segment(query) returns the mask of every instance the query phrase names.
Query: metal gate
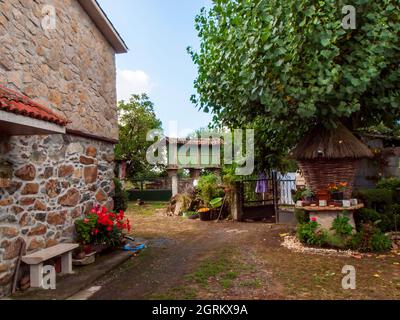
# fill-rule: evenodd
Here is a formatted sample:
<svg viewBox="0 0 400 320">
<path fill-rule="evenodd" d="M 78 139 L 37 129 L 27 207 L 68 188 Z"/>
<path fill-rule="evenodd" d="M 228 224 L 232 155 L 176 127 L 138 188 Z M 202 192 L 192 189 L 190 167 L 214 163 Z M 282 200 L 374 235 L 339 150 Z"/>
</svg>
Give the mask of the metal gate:
<svg viewBox="0 0 400 320">
<path fill-rule="evenodd" d="M 273 171 L 272 173 L 265 177 L 259 178 L 241 180 L 241 188 L 240 192 L 241 196 L 242 212 L 242 219 L 259 220 L 264 220 L 271 223 L 278 223 L 280 206 L 289 206 L 294 205 L 292 198 L 292 190 L 296 190 L 295 178 L 291 178 Z"/>
</svg>

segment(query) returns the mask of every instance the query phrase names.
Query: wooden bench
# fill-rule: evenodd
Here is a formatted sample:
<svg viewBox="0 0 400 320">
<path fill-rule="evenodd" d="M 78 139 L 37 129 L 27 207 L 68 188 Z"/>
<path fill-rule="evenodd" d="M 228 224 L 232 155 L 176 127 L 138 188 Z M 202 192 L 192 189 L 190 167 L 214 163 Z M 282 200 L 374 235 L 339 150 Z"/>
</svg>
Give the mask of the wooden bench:
<svg viewBox="0 0 400 320">
<path fill-rule="evenodd" d="M 43 277 L 43 262 L 59 256 L 61 256 L 61 270 L 62 274 L 72 274 L 72 251 L 80 246 L 77 244 L 59 244 L 52 247 L 45 249 L 39 251 L 32 254 L 28 255 L 22 257 L 22 261 L 30 266 L 30 284 L 32 288 L 37 288 L 42 287 Z"/>
</svg>

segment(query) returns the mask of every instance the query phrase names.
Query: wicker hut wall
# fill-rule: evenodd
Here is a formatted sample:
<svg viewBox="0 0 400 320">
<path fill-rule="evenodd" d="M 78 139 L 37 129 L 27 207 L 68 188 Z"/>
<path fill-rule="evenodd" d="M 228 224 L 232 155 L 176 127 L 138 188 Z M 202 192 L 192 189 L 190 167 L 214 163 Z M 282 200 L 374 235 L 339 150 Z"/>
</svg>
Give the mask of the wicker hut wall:
<svg viewBox="0 0 400 320">
<path fill-rule="evenodd" d="M 331 160 L 325 159 L 313 160 L 300 160 L 299 163 L 300 168 L 304 174 L 305 179 L 307 184 L 311 189 L 315 193 L 327 191 L 330 184 L 337 184 L 343 182 L 348 182 L 348 187 L 344 194 L 346 198 L 350 198 L 353 191 L 355 178 L 359 163 L 359 160 L 355 159 L 333 159 Z"/>
</svg>

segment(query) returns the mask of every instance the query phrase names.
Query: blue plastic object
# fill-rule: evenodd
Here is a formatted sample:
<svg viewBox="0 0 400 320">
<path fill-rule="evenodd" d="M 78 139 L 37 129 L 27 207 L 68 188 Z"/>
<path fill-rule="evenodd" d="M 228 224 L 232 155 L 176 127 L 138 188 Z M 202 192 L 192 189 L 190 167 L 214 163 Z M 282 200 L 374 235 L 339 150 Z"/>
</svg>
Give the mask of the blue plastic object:
<svg viewBox="0 0 400 320">
<path fill-rule="evenodd" d="M 125 251 L 137 252 L 142 250 L 145 249 L 145 245 L 143 244 L 139 245 L 135 247 L 131 247 L 130 245 L 125 245 L 123 248 L 124 252 Z"/>
</svg>

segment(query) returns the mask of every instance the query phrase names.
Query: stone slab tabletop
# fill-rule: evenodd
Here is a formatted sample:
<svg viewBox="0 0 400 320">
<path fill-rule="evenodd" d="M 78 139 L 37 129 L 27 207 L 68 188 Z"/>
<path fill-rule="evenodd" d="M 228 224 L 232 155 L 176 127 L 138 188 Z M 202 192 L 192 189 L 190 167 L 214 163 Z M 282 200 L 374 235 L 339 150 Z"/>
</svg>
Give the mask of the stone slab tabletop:
<svg viewBox="0 0 400 320">
<path fill-rule="evenodd" d="M 333 207 L 327 206 L 323 207 L 315 206 L 316 207 L 311 206 L 299 207 L 301 206 L 296 206 L 297 209 L 302 209 L 306 211 L 318 212 L 322 212 L 341 211 L 355 211 L 364 208 L 364 204 L 357 204 L 359 205 L 348 207 Z"/>
</svg>

